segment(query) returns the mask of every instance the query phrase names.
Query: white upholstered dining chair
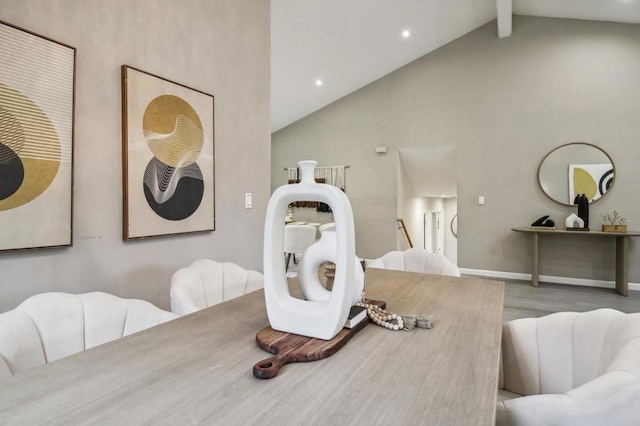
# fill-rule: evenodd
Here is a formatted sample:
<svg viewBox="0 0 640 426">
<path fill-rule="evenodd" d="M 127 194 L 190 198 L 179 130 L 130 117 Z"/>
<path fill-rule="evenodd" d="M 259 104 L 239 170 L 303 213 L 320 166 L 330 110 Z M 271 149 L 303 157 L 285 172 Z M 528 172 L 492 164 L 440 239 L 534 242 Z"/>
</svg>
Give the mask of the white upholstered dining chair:
<svg viewBox="0 0 640 426">
<path fill-rule="evenodd" d="M 411 248 L 403 251 L 392 251 L 379 258 L 367 261 L 366 266 L 374 268 L 397 270 L 403 271 L 442 275 L 460 277 L 460 272 L 458 267 L 449 261 L 444 255 L 436 253 L 435 254 L 423 249 L 415 248 Z"/>
<path fill-rule="evenodd" d="M 327 223 L 321 224 L 318 228 L 318 229 L 321 235 L 325 230 L 335 230 L 335 222 L 329 222 Z"/>
<path fill-rule="evenodd" d="M 297 263 L 295 255 L 302 255 L 307 248 L 316 241 L 316 227 L 311 225 L 296 225 L 293 224 L 284 226 L 284 243 L 285 265 L 285 271 L 288 270 L 289 263 L 292 255 L 295 263 Z"/>
<path fill-rule="evenodd" d="M 147 301 L 135 299 L 124 299 L 104 292 L 93 292 L 82 294 L 73 294 L 58 292 L 49 292 L 31 296 L 14 309 L 0 314 L 0 378 L 9 376 L 21 371 L 48 363 L 73 354 L 143 330 L 178 317 L 176 314 L 162 310 Z"/>
<path fill-rule="evenodd" d="M 497 426 L 516 425 L 599 426 L 640 425 L 640 331 L 640 313 L 627 314 L 611 309 L 599 309 L 585 313 L 563 312 L 539 318 L 519 319 L 503 324 L 502 351 L 496 421 Z"/>
<path fill-rule="evenodd" d="M 232 262 L 219 262 L 209 259 L 198 259 L 187 267 L 180 269 L 173 274 L 171 281 L 170 297 L 171 309 L 174 313 L 185 315 L 262 288 L 264 284 L 264 277 L 260 272 L 245 269 Z"/>
</svg>

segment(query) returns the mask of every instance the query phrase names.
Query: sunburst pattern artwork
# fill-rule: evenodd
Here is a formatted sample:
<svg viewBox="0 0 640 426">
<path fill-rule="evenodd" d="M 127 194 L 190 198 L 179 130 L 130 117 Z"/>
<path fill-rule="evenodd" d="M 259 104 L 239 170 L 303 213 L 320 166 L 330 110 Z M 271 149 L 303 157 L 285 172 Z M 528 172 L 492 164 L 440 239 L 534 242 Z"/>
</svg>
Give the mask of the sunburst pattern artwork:
<svg viewBox="0 0 640 426">
<path fill-rule="evenodd" d="M 75 49 L 0 21 L 0 220 L 3 225 L 3 236 L 0 240 L 0 250 L 65 246 L 72 244 L 73 128 Z"/>
</svg>

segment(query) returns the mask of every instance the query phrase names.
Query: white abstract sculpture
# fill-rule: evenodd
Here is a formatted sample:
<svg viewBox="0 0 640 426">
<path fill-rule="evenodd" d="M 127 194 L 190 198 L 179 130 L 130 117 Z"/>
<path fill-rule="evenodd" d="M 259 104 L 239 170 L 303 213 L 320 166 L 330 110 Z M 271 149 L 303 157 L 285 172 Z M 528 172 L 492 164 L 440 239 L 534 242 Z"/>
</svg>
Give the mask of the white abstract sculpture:
<svg viewBox="0 0 640 426">
<path fill-rule="evenodd" d="M 314 175 L 315 161 L 300 161 L 299 165 L 301 172 L 301 180 L 299 184 L 282 186 L 275 190 L 267 207 L 265 227 L 264 250 L 264 286 L 266 306 L 270 324 L 273 329 L 326 340 L 333 338 L 343 327 L 357 291 L 354 278 L 356 266 L 353 214 L 348 198 L 339 188 L 331 185 L 315 183 Z M 320 295 L 315 282 L 309 280 L 309 271 L 318 269 L 316 263 L 321 262 L 321 257 L 331 257 L 323 242 L 315 249 L 311 250 L 311 259 L 306 260 L 299 277 L 301 287 L 311 291 L 309 300 L 303 300 L 291 296 L 287 283 L 283 258 L 284 248 L 284 220 L 288 205 L 294 201 L 311 200 L 328 204 L 332 210 L 336 226 L 336 238 L 335 259 L 323 259 L 336 263 L 336 273 L 332 290 L 325 296 Z"/>
<path fill-rule="evenodd" d="M 574 213 L 573 213 L 567 217 L 565 222 L 566 228 L 584 228 L 584 220 L 582 219 Z"/>
<path fill-rule="evenodd" d="M 335 229 L 328 229 L 322 232 L 320 240 L 309 247 L 305 252 L 299 265 L 298 271 L 298 276 L 302 292 L 307 300 L 319 302 L 326 302 L 331 297 L 331 291 L 327 290 L 321 283 L 318 277 L 318 269 L 323 263 L 328 261 L 336 263 L 337 259 L 336 254 L 337 242 Z M 353 305 L 362 299 L 362 293 L 364 285 L 364 274 L 361 263 L 355 255 L 354 258 L 354 284 L 353 288 L 354 292 L 351 298 L 351 305 Z"/>
</svg>

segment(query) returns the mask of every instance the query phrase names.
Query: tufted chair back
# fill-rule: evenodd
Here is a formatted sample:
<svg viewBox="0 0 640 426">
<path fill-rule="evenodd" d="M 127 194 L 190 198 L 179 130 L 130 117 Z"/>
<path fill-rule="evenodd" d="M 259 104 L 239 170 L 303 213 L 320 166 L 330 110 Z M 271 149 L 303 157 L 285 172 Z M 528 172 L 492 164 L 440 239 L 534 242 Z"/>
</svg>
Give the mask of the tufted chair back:
<svg viewBox="0 0 640 426">
<path fill-rule="evenodd" d="M 599 309 L 585 313 L 563 312 L 539 318 L 528 318 L 511 321 L 503 325 L 502 352 L 499 388 L 511 394 L 515 399 L 500 401 L 497 408 L 497 425 L 551 424 L 562 425 L 635 424 L 640 416 L 640 406 L 637 402 L 640 397 L 640 314 L 627 314 L 611 309 Z"/>
<path fill-rule="evenodd" d="M 404 251 L 392 251 L 379 258 L 367 262 L 368 267 L 432 274 L 452 276 L 460 277 L 460 272 L 456 265 L 452 264 L 443 254 L 435 254 L 423 249 L 415 248 L 411 248 Z"/>
<path fill-rule="evenodd" d="M 190 266 L 177 270 L 172 277 L 170 295 L 172 312 L 182 315 L 188 314 L 259 289 L 264 287 L 264 276 L 259 272 L 245 269 L 231 262 L 219 262 L 209 259 L 200 259 L 195 261 Z"/>
<path fill-rule="evenodd" d="M 0 377 L 6 377 L 20 371 L 47 363 L 154 326 L 179 316 L 160 309 L 146 301 L 134 299 L 123 299 L 107 293 L 99 292 L 76 294 L 50 292 L 35 295 L 27 299 L 13 310 L 0 314 Z"/>
<path fill-rule="evenodd" d="M 328 222 L 330 223 L 325 223 L 321 225 L 318 227 L 318 231 L 322 234 L 325 230 L 335 230 L 335 222 Z"/>
</svg>

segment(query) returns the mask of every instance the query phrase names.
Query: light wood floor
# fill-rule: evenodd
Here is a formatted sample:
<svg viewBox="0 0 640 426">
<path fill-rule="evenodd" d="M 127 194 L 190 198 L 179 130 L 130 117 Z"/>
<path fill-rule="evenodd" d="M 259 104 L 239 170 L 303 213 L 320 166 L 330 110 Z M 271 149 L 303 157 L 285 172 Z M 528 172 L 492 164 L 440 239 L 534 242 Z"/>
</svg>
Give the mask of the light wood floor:
<svg viewBox="0 0 640 426">
<path fill-rule="evenodd" d="M 504 320 L 507 321 L 519 318 L 530 317 L 540 317 L 554 312 L 567 311 L 581 312 L 606 307 L 629 313 L 640 312 L 640 291 L 629 291 L 629 297 L 621 296 L 612 289 L 543 283 L 537 288 L 532 287 L 530 281 L 501 280 L 505 282 Z"/>
</svg>

